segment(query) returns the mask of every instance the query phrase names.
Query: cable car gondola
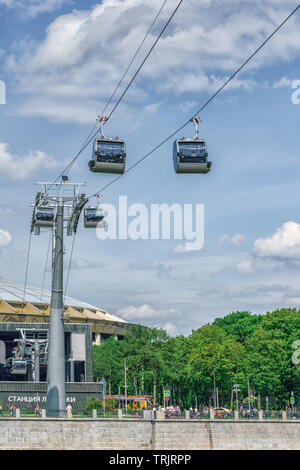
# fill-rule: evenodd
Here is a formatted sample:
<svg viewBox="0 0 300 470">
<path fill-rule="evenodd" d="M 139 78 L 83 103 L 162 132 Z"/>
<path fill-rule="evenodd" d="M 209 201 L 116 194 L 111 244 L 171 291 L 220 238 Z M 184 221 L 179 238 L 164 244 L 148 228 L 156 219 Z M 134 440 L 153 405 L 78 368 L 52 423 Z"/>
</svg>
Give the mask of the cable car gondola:
<svg viewBox="0 0 300 470">
<path fill-rule="evenodd" d="M 8 358 L 6 361 L 6 367 L 10 370 L 10 374 L 15 375 L 23 375 L 27 373 L 27 361 L 21 358 Z"/>
<path fill-rule="evenodd" d="M 198 125 L 199 121 L 196 117 L 190 120 L 194 123 L 196 129 L 196 133 L 195 137 L 191 139 L 187 139 L 183 138 L 179 140 L 174 141 L 173 154 L 173 158 L 174 168 L 176 173 L 208 173 L 210 170 L 212 162 L 208 161 L 208 156 L 206 142 L 198 137 Z"/>
<path fill-rule="evenodd" d="M 11 374 L 19 375 L 23 375 L 27 373 L 27 364 L 26 360 L 20 359 L 13 359 L 12 361 Z"/>
<path fill-rule="evenodd" d="M 36 206 L 35 210 L 34 219 L 34 226 L 39 227 L 53 227 L 54 225 L 54 209 L 53 207 L 45 206 Z"/>
<path fill-rule="evenodd" d="M 102 116 L 99 120 L 101 127 L 100 132 L 101 134 L 101 138 L 97 138 L 93 140 L 92 158 L 89 162 L 89 168 L 91 172 L 99 172 L 106 173 L 123 174 L 125 169 L 126 152 L 125 143 L 124 141 L 117 139 L 119 138 L 112 139 L 104 137 L 103 132 L 103 128 L 104 124 L 107 119 Z"/>
<path fill-rule="evenodd" d="M 104 220 L 104 216 L 101 207 L 97 206 L 98 207 L 88 207 L 84 209 L 84 227 L 87 228 L 95 228 L 99 227 L 104 228 L 106 224 Z"/>
</svg>

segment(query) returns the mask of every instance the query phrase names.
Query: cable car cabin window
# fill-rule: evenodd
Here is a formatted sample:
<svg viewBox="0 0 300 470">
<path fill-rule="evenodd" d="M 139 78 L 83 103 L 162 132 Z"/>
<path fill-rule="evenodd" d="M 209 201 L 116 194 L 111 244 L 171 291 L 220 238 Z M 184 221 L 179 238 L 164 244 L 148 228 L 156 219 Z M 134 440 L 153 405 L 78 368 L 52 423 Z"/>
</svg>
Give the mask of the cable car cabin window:
<svg viewBox="0 0 300 470">
<path fill-rule="evenodd" d="M 205 142 L 179 142 L 179 154 L 185 157 L 202 157 L 207 156 L 206 147 Z"/>
<path fill-rule="evenodd" d="M 54 209 L 38 208 L 36 214 L 36 219 L 39 220 L 51 221 L 54 219 L 54 215 L 53 210 Z"/>
<path fill-rule="evenodd" d="M 103 220 L 104 216 L 99 210 L 95 209 L 87 209 L 85 212 L 85 217 L 86 221 L 99 221 Z"/>
<path fill-rule="evenodd" d="M 26 374 L 27 370 L 27 364 L 25 360 L 19 360 L 13 359 L 12 361 L 11 374 Z"/>
<path fill-rule="evenodd" d="M 110 142 L 98 140 L 96 146 L 96 153 L 97 161 L 101 162 L 102 161 L 110 161 L 111 159 L 114 161 L 123 161 L 125 154 L 125 147 L 123 142 Z"/>
</svg>

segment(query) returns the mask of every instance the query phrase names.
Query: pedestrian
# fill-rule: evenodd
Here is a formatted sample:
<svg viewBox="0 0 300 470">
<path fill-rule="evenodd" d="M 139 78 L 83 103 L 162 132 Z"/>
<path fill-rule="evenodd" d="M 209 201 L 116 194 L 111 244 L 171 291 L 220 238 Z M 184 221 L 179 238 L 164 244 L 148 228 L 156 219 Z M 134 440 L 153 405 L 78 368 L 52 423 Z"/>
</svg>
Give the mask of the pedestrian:
<svg viewBox="0 0 300 470">
<path fill-rule="evenodd" d="M 10 416 L 14 416 L 15 414 L 15 405 L 13 404 L 9 407 L 10 415 Z"/>
<path fill-rule="evenodd" d="M 68 404 L 66 408 L 66 417 L 68 418 L 72 418 L 72 405 L 70 404 Z"/>
<path fill-rule="evenodd" d="M 0 414 L 3 418 L 3 410 L 1 402 L 0 405 Z"/>
</svg>

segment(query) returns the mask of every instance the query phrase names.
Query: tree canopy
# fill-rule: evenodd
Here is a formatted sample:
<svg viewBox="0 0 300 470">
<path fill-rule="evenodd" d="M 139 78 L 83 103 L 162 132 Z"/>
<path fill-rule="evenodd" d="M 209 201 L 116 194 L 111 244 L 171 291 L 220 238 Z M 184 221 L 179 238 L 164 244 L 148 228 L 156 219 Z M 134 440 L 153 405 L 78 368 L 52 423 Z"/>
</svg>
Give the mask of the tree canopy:
<svg viewBox="0 0 300 470">
<path fill-rule="evenodd" d="M 253 315 L 247 311 L 234 312 L 209 324 L 203 326 L 186 337 L 181 335 L 172 338 L 162 329 L 133 325 L 122 341 L 118 341 L 112 337 L 93 347 L 94 379 L 105 376 L 110 394 L 124 393 L 126 359 L 128 394 L 145 394 L 152 395 L 154 403 L 163 403 L 163 387 L 167 385 L 171 392 L 170 403 L 185 407 L 216 404 L 216 398 L 219 406 L 233 407 L 233 385 L 239 383 L 240 401 L 246 402 L 250 386 L 256 400 L 255 405 L 263 407 L 267 400 L 271 408 L 287 407 L 292 390 L 299 407 L 300 397 L 300 360 L 294 360 L 297 355 L 297 343 L 300 357 L 300 311 L 295 309 L 281 309 L 264 315 Z"/>
</svg>

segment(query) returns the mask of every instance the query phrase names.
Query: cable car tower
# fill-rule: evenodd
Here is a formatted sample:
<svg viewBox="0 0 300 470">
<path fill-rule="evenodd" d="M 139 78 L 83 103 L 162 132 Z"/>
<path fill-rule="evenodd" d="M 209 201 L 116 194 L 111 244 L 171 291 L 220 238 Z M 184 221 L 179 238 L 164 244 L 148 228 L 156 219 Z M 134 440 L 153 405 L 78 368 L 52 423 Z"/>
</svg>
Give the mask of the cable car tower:
<svg viewBox="0 0 300 470">
<path fill-rule="evenodd" d="M 47 380 L 47 399 L 46 412 L 48 417 L 61 417 L 65 416 L 66 401 L 65 382 L 65 352 L 64 329 L 64 299 L 63 284 L 64 222 L 67 221 L 67 235 L 71 235 L 76 232 L 81 211 L 88 200 L 85 195 L 80 193 L 81 188 L 85 183 L 69 183 L 67 177 L 62 177 L 63 182 L 53 182 L 55 183 L 42 182 L 36 183 L 41 186 L 41 191 L 37 193 L 33 211 L 31 231 L 39 236 L 41 228 L 50 228 L 53 232 L 52 280 L 50 310 L 49 340 L 48 355 Z"/>
</svg>

